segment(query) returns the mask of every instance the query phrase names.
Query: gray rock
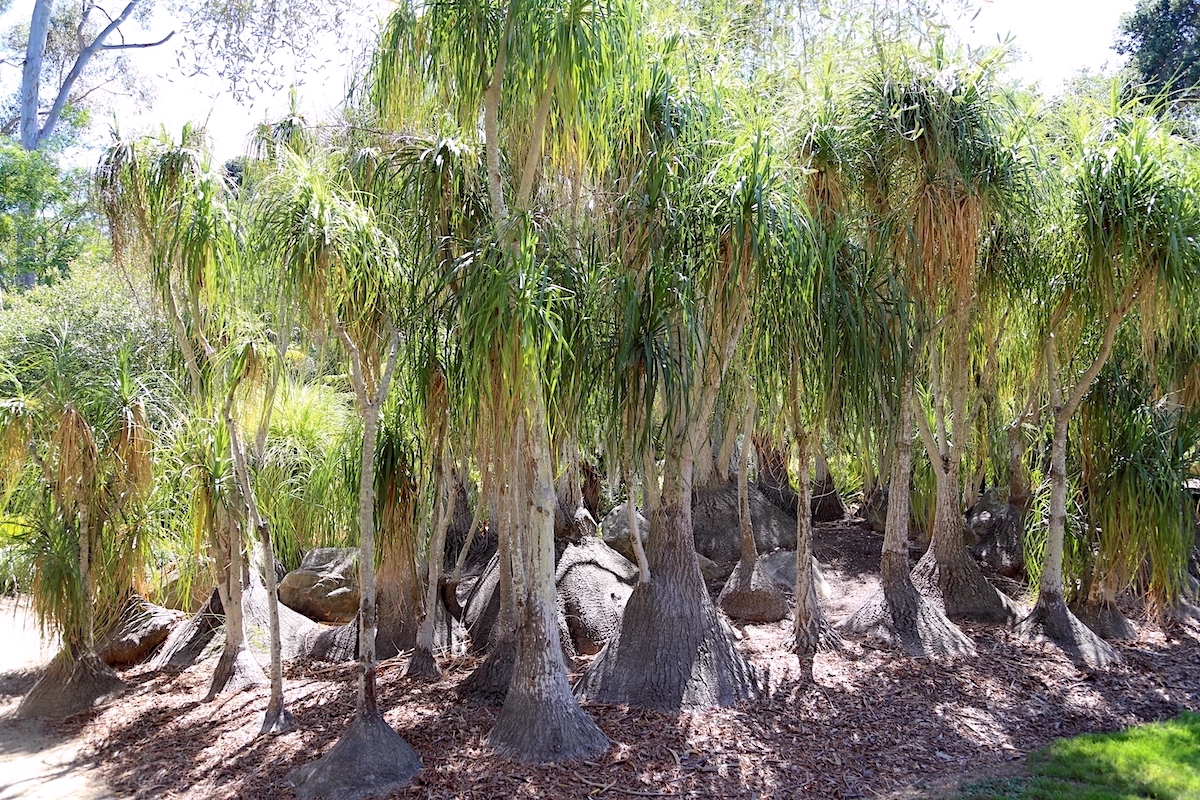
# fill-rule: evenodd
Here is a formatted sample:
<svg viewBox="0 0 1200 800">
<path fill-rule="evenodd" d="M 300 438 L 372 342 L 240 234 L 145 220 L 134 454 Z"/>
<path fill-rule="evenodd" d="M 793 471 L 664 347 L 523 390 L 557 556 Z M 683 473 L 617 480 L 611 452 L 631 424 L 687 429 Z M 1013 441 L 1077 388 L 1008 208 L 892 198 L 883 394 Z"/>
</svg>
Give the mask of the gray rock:
<svg viewBox="0 0 1200 800">
<path fill-rule="evenodd" d="M 609 514 L 605 516 L 600 526 L 600 532 L 605 544 L 623 556 L 631 562 L 636 563 L 636 556 L 629 530 L 626 504 L 622 503 L 611 510 Z M 638 510 L 637 519 L 639 537 L 644 546 L 646 542 L 649 524 L 645 517 Z"/>
<path fill-rule="evenodd" d="M 794 592 L 797 568 L 796 561 L 796 552 L 792 550 L 779 550 L 772 553 L 760 556 L 759 561 L 760 568 L 790 593 Z M 832 595 L 831 589 L 823 573 L 823 569 L 814 557 L 812 562 L 814 573 L 814 580 L 818 596 L 823 599 L 829 599 Z"/>
<path fill-rule="evenodd" d="M 720 564 L 708 558 L 701 553 L 697 553 L 700 569 L 706 585 L 710 592 L 719 593 L 734 570 L 736 563 L 730 564 Z"/>
<path fill-rule="evenodd" d="M 183 612 L 154 605 L 137 595 L 132 595 L 126 602 L 116 623 L 104 635 L 97 644 L 97 653 L 104 662 L 111 667 L 123 667 L 138 664 L 147 659 L 155 649 L 165 641 L 173 629 L 185 620 L 186 616 Z"/>
<path fill-rule="evenodd" d="M 735 483 L 730 482 L 693 490 L 693 535 L 696 549 L 699 553 L 717 563 L 729 565 L 729 573 L 740 557 L 740 541 L 737 487 Z M 752 486 L 747 490 L 756 545 L 760 553 L 773 551 L 780 548 L 796 549 L 796 520 L 767 499 L 757 487 Z"/>
<path fill-rule="evenodd" d="M 596 654 L 619 629 L 625 605 L 638 578 L 637 568 L 630 561 L 595 536 L 566 547 L 559 560 L 556 572 L 557 601 L 577 653 Z"/>
<path fill-rule="evenodd" d="M 357 548 L 315 548 L 306 554 L 299 569 L 289 572 L 279 584 L 278 595 L 281 603 L 310 618 L 321 622 L 346 623 L 354 619 L 360 606 L 357 579 Z"/>
</svg>

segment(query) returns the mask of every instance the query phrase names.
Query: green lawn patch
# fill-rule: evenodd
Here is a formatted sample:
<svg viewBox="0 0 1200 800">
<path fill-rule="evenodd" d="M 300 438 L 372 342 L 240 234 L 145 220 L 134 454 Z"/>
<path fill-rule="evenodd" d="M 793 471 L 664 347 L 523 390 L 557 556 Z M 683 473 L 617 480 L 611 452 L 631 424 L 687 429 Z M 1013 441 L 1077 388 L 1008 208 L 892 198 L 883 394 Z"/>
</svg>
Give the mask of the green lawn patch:
<svg viewBox="0 0 1200 800">
<path fill-rule="evenodd" d="M 1200 714 L 1185 713 L 1175 720 L 1139 726 L 1113 734 L 1085 735 L 1058 741 L 1030 755 L 1028 762 L 1030 777 L 989 779 L 971 783 L 960 790 L 960 798 L 977 800 L 1200 800 Z"/>
</svg>

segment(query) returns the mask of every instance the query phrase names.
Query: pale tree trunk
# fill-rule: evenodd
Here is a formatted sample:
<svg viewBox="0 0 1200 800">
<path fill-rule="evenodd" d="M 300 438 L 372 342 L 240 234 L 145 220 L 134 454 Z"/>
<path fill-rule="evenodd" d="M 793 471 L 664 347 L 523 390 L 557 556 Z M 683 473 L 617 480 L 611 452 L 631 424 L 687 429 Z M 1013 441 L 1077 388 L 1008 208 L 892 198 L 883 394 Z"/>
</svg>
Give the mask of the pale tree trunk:
<svg viewBox="0 0 1200 800">
<path fill-rule="evenodd" d="M 952 430 L 947 434 L 944 417 L 945 400 L 940 389 L 934 392 L 935 421 L 938 429 L 931 435 L 922 411 L 918 417 L 928 456 L 934 469 L 936 488 L 935 516 L 930 546 L 911 577 L 920 589 L 940 595 L 947 615 L 952 618 L 963 618 L 1002 623 L 1013 622 L 1018 614 L 1015 604 L 988 583 L 967 551 L 963 534 L 964 514 L 960 484 L 961 465 L 970 431 L 966 418 L 969 316 L 964 306 L 952 313 L 949 323 L 950 351 L 946 354 Z"/>
<path fill-rule="evenodd" d="M 744 415 L 743 432 L 743 452 L 738 464 L 737 485 L 739 509 L 740 561 L 747 569 L 752 569 L 758 558 L 750 507 L 749 497 L 748 474 L 751 448 L 750 448 L 757 410 L 756 398 L 752 390 L 749 396 L 748 406 Z M 722 451 L 725 451 L 724 461 L 719 462 L 727 466 L 732 447 L 727 450 L 723 444 Z M 727 430 L 735 430 L 733 425 L 727 423 Z M 737 439 L 727 434 L 726 440 Z"/>
<path fill-rule="evenodd" d="M 447 583 L 447 591 L 451 593 L 456 592 L 458 586 L 461 582 L 463 570 L 472 544 L 481 524 L 484 511 L 491 501 L 492 493 L 490 486 L 490 479 L 491 471 L 487 459 L 480 460 L 481 476 L 481 484 L 477 504 L 468 531 L 458 555 L 450 578 Z M 496 525 L 493 518 L 492 526 Z M 457 598 L 454 603 L 457 607 Z"/>
<path fill-rule="evenodd" d="M 712 479 L 713 483 L 729 482 L 730 477 L 730 467 L 734 451 L 737 446 L 739 428 L 737 415 L 733 413 L 733 409 L 729 406 L 726 413 L 724 436 L 716 456 L 714 465 L 716 472 Z M 743 449 L 748 450 L 750 446 L 751 436 L 743 435 Z M 738 464 L 739 472 L 746 459 L 743 458 Z"/>
<path fill-rule="evenodd" d="M 266 683 L 267 679 L 256 659 L 251 655 L 246 641 L 244 620 L 243 597 L 244 566 L 242 532 L 237 522 L 223 510 L 218 512 L 218 528 L 216 535 L 219 540 L 217 551 L 217 564 L 219 573 L 218 592 L 224 611 L 225 643 L 204 701 L 214 700 L 220 693 L 227 691 L 235 693 L 249 687 Z"/>
<path fill-rule="evenodd" d="M 361 450 L 358 519 L 360 540 L 359 553 L 359 690 L 357 716 L 379 717 L 376 694 L 376 643 L 377 617 L 375 571 L 375 448 L 382 406 L 386 400 L 397 358 L 399 343 L 398 333 L 392 329 L 383 373 L 374 387 L 367 386 L 362 353 L 339 322 L 338 334 L 350 357 L 352 381 L 363 422 L 363 442 Z"/>
<path fill-rule="evenodd" d="M 566 436 L 559 449 L 559 467 L 560 475 L 557 487 L 554 520 L 556 538 L 579 542 L 586 536 L 594 534 L 594 527 L 580 516 L 580 510 L 584 507 L 578 442 L 574 433 Z"/>
<path fill-rule="evenodd" d="M 175 35 L 173 31 L 156 42 L 107 44 L 106 40 L 134 13 L 141 0 L 130 0 L 116 17 L 108 17 L 108 22 L 91 42 L 81 47 L 72 66 L 64 77 L 43 123 L 38 120 L 41 90 L 40 75 L 43 65 L 53 0 L 35 0 L 23 69 L 20 97 L 20 136 L 23 147 L 28 150 L 38 149 L 52 136 L 63 111 L 69 101 L 74 86 L 94 56 L 102 52 L 156 47 L 165 43 Z M 82 31 L 93 8 L 84 3 L 84 15 L 78 27 Z"/>
<path fill-rule="evenodd" d="M 737 477 L 739 528 L 741 546 L 739 562 L 723 587 L 716 604 L 732 618 L 757 623 L 773 623 L 785 618 L 789 610 L 782 588 L 759 565 L 749 498 L 748 473 L 751 454 L 750 444 L 753 434 L 757 409 L 755 396 L 751 390 L 744 416 L 742 456 L 739 460 Z"/>
<path fill-rule="evenodd" d="M 1051 447 L 1049 516 L 1046 547 L 1037 603 L 1030 615 L 1017 626 L 1019 631 L 1030 636 L 1045 636 L 1057 644 L 1073 658 L 1093 668 L 1103 668 L 1119 660 L 1115 651 L 1076 617 L 1068 608 L 1063 597 L 1063 564 L 1067 500 L 1066 453 L 1069 424 L 1076 409 L 1098 375 L 1111 350 L 1113 340 L 1124 313 L 1110 318 L 1100 352 L 1064 403 L 1061 386 L 1054 337 L 1048 337 L 1045 346 L 1045 364 L 1053 414 L 1053 429 Z"/>
<path fill-rule="evenodd" d="M 85 653 L 95 653 L 95 619 L 94 602 L 95 598 L 94 577 L 92 566 L 92 530 L 90 515 L 85 507 L 81 509 L 78 515 L 79 525 L 79 568 L 83 590 Z"/>
<path fill-rule="evenodd" d="M 224 420 L 229 435 L 238 487 L 248 524 L 257 532 L 263 562 L 261 572 L 266 587 L 269 627 L 270 663 L 270 698 L 260 732 L 276 734 L 285 732 L 295 727 L 295 719 L 285 708 L 282 679 L 282 647 L 280 633 L 275 561 L 269 523 L 261 516 L 250 479 L 245 450 L 240 431 L 232 412 L 232 400 L 241 379 L 232 388 L 223 412 Z M 263 427 L 269 423 L 265 418 Z"/>
<path fill-rule="evenodd" d="M 911 445 L 914 418 L 913 399 L 913 377 L 911 369 L 906 371 L 901 383 L 900 412 L 892 453 L 889 496 L 880 570 L 881 589 L 841 625 L 845 632 L 894 646 L 914 657 L 950 657 L 975 653 L 973 644 L 934 604 L 918 592 L 911 579 L 908 556 L 910 513 Z"/>
<path fill-rule="evenodd" d="M 651 578 L 650 570 L 643 543 L 638 521 L 638 511 L 635 504 L 635 480 L 632 469 L 626 468 L 627 491 L 626 510 L 628 528 L 631 542 L 635 555 L 639 576 L 639 583 L 648 583 Z"/>
<path fill-rule="evenodd" d="M 20 137 L 22 145 L 26 150 L 36 150 L 41 143 L 41 133 L 38 114 L 41 83 L 41 75 L 53 4 L 53 0 L 35 0 L 30 26 L 29 36 L 23 68 L 20 98 Z"/>
<path fill-rule="evenodd" d="M 797 514 L 797 528 L 795 606 L 792 650 L 797 654 L 803 679 L 811 682 L 813 678 L 813 660 L 817 652 L 838 649 L 841 645 L 841 639 L 824 617 L 817 595 L 813 561 L 811 516 L 803 511 L 811 506 L 813 432 L 800 430 L 797 425 L 796 435 L 798 455 L 799 508 L 802 512 Z"/>
<path fill-rule="evenodd" d="M 435 472 L 435 483 L 438 488 L 435 523 L 427 558 L 428 581 L 422 622 L 415 650 L 405 673 L 435 679 L 442 674 L 435 657 L 435 631 L 441 598 L 440 593 L 446 534 L 451 519 L 454 487 L 450 483 L 448 450 L 443 442 L 439 465 Z"/>
<path fill-rule="evenodd" d="M 554 580 L 554 510 L 556 500 L 551 467 L 551 454 L 541 385 L 535 377 L 526 375 L 524 388 L 525 406 L 517 415 L 508 472 L 509 483 L 517 489 L 513 505 L 513 584 L 517 614 L 517 644 L 512 678 L 504 704 L 488 739 L 502 755 L 528 762 L 546 762 L 594 757 L 607 749 L 610 743 L 589 715 L 581 709 L 568 684 L 559 633 Z"/>
<path fill-rule="evenodd" d="M 360 578 L 358 699 L 355 716 L 337 743 L 321 758 L 292 770 L 286 777 L 300 798 L 384 796 L 411 782 L 421 769 L 419 756 L 387 723 L 379 711 L 376 694 L 375 634 L 377 625 L 375 595 L 374 454 L 381 408 L 386 398 L 397 356 L 399 341 L 398 333 L 392 329 L 383 375 L 372 388 L 367 386 L 361 352 L 339 324 L 338 333 L 350 356 L 352 380 L 364 425 L 359 492 L 358 517 L 360 532 L 359 574 Z"/>
</svg>

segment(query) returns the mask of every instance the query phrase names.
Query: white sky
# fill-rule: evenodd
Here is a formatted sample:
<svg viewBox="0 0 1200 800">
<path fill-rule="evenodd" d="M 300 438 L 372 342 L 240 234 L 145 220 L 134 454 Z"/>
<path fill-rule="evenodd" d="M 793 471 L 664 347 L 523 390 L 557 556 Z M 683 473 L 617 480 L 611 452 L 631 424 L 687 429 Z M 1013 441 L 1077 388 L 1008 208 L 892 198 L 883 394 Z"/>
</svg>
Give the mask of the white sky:
<svg viewBox="0 0 1200 800">
<path fill-rule="evenodd" d="M 964 18 L 953 27 L 969 45 L 993 44 L 1010 36 L 1021 56 L 1011 67 L 1013 74 L 1022 80 L 1039 83 L 1044 91 L 1053 92 L 1083 67 L 1094 70 L 1121 65 L 1123 58 L 1110 49 L 1121 15 L 1133 10 L 1137 0 L 974 0 L 979 12 L 971 19 Z M 249 132 L 262 120 L 280 116 L 287 109 L 287 91 L 251 104 L 237 104 L 215 80 L 202 76 L 186 77 L 175 67 L 177 41 L 161 47 L 133 53 L 140 68 L 154 80 L 158 95 L 151 109 L 138 109 L 123 101 L 116 106 L 123 131 L 151 130 L 161 124 L 173 131 L 189 120 L 206 122 L 219 160 L 243 153 Z M 340 101 L 346 84 L 347 66 L 330 47 L 330 54 L 318 55 L 312 60 L 330 58 L 318 71 L 303 81 L 299 90 L 303 111 L 312 121 L 327 117 Z M 27 17 L 33 0 L 16 0 L 13 9 L 0 20 L 1 27 Z M 157 39 L 171 28 L 168 20 L 152 25 L 147 37 Z M 98 119 L 96 142 L 103 142 L 107 135 L 107 119 Z M 15 70 L 8 67 L 0 78 L 11 82 Z"/>
<path fill-rule="evenodd" d="M 1136 0 L 986 0 L 978 3 L 979 12 L 974 21 L 964 21 L 955 27 L 968 44 L 993 44 L 1011 34 L 1014 46 L 1021 50 L 1022 60 L 1010 67 L 1013 74 L 1026 81 L 1039 83 L 1044 91 L 1054 92 L 1061 88 L 1062 83 L 1083 68 L 1098 70 L 1106 66 L 1117 67 L 1124 63 L 1124 57 L 1111 50 L 1121 15 L 1134 11 Z"/>
</svg>

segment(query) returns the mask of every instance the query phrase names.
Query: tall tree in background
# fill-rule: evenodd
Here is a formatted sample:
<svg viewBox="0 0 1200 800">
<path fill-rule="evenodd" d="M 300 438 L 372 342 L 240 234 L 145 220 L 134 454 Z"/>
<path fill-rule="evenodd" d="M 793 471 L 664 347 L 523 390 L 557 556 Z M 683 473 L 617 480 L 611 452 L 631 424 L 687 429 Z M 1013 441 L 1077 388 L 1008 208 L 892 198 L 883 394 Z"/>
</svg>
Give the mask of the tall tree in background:
<svg viewBox="0 0 1200 800">
<path fill-rule="evenodd" d="M 1194 100 L 1200 80 L 1200 0 L 1140 0 L 1135 11 L 1122 17 L 1118 34 L 1113 47 L 1118 53 L 1130 56 L 1129 65 L 1147 95 L 1158 96 L 1165 92 L 1183 100 Z"/>
<path fill-rule="evenodd" d="M 124 92 L 137 89 L 128 64 L 113 59 L 131 51 L 164 45 L 175 36 L 175 29 L 162 34 L 147 34 L 153 6 L 145 0 L 85 0 L 75 7 L 55 0 L 34 0 L 29 26 L 10 32 L 6 49 L 22 62 L 15 120 L 21 145 L 28 150 L 39 149 L 52 137 L 66 113 L 86 103 L 93 93 L 120 80 Z M 319 0 L 302 0 L 286 3 L 227 3 L 216 0 L 181 0 L 170 5 L 184 43 L 179 55 L 180 64 L 191 71 L 213 74 L 225 82 L 239 96 L 264 88 L 281 89 L 277 59 L 282 52 L 290 53 L 298 62 L 316 49 L 319 36 L 344 29 L 344 19 L 369 20 L 375 18 L 354 0 L 326 3 Z"/>
</svg>

